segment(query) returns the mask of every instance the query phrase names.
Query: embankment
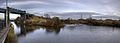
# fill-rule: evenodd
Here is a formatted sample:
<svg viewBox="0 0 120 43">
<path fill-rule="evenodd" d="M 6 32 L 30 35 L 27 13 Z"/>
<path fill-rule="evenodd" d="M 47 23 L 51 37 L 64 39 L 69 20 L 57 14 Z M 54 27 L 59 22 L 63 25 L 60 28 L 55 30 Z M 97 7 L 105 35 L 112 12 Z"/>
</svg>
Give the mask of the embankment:
<svg viewBox="0 0 120 43">
<path fill-rule="evenodd" d="M 21 23 L 25 25 L 37 25 L 50 27 L 61 27 L 65 25 L 60 21 L 58 17 L 48 18 L 36 16 L 32 16 L 30 17 L 26 17 L 28 18 L 24 20 L 24 21 L 20 19 L 23 17 L 19 17 L 14 21 L 17 23 Z M 24 22 L 25 22 L 25 23 L 24 24 Z"/>
</svg>

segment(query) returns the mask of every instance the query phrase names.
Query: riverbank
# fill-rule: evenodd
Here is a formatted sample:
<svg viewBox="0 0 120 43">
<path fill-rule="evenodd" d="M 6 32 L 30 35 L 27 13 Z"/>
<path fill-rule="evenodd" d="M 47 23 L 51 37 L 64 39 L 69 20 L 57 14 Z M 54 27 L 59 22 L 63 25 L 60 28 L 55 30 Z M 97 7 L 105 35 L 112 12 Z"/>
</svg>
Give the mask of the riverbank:
<svg viewBox="0 0 120 43">
<path fill-rule="evenodd" d="M 17 23 L 22 23 L 25 25 L 36 25 L 50 27 L 61 27 L 65 25 L 63 24 L 85 24 L 90 25 L 103 26 L 107 26 L 120 27 L 120 20 L 111 20 L 113 19 L 99 20 L 90 18 L 86 19 L 80 19 L 76 20 L 72 19 L 66 19 L 62 20 L 64 19 L 59 19 L 59 17 L 47 18 L 40 16 L 42 17 L 39 16 L 35 16 L 33 15 L 25 18 L 28 18 L 24 20 L 24 21 L 20 19 L 23 17 L 19 17 L 14 21 Z M 26 23 L 24 23 L 24 22 L 25 22 Z"/>
<path fill-rule="evenodd" d="M 37 25 L 41 26 L 54 27 L 61 27 L 65 25 L 60 21 L 58 17 L 48 18 L 36 16 L 29 16 L 31 17 L 27 17 L 27 19 L 23 21 L 20 19 L 23 17 L 19 17 L 14 21 L 17 23 L 21 23 L 25 25 L 35 25 L 33 26 Z M 24 24 L 24 22 L 25 22 L 25 23 Z"/>
<path fill-rule="evenodd" d="M 10 28 L 5 41 L 4 43 L 17 43 L 17 41 L 16 36 L 14 32 L 14 28 L 12 24 L 11 23 Z"/>
<path fill-rule="evenodd" d="M 75 20 L 71 20 L 65 19 L 67 20 L 60 20 L 66 24 L 85 24 L 90 25 L 103 26 L 107 26 L 120 27 L 120 20 L 114 20 L 110 19 L 102 20 L 90 19 L 81 19 Z"/>
</svg>

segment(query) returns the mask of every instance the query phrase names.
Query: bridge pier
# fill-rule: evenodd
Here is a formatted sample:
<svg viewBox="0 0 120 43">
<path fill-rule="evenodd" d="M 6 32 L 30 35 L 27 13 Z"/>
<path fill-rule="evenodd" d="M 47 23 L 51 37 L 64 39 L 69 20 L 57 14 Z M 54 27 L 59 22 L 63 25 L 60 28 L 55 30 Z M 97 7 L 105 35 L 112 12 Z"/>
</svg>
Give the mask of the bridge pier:
<svg viewBox="0 0 120 43">
<path fill-rule="evenodd" d="M 24 23 L 25 23 L 26 17 L 26 13 L 24 14 L 19 14 L 21 15 L 21 19 L 23 22 Z"/>
</svg>

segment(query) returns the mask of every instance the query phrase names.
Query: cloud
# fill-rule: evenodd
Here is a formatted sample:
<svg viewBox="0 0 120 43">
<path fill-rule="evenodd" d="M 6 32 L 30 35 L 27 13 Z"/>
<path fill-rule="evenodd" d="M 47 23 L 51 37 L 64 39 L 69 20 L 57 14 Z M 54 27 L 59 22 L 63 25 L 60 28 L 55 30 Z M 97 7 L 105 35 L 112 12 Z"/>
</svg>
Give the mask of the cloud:
<svg viewBox="0 0 120 43">
<path fill-rule="evenodd" d="M 39 1 L 26 1 L 24 2 L 16 2 L 12 3 L 14 2 L 9 3 L 9 5 L 23 5 L 34 4 L 50 4 L 45 2 Z"/>
<path fill-rule="evenodd" d="M 98 12 L 104 14 L 113 15 L 115 12 L 115 15 L 119 15 L 120 13 L 119 14 L 120 10 L 120 4 L 119 6 L 120 2 L 119 4 L 120 0 L 9 0 L 9 6 L 15 8 L 26 10 L 29 12 L 37 12 L 37 13 L 41 11 L 44 12 L 71 12 L 75 11 L 73 12 L 86 11 L 93 11 Z M 0 6 L 4 6 L 2 7 L 6 6 L 4 4 L 5 0 L 0 0 L 1 5 Z"/>
</svg>

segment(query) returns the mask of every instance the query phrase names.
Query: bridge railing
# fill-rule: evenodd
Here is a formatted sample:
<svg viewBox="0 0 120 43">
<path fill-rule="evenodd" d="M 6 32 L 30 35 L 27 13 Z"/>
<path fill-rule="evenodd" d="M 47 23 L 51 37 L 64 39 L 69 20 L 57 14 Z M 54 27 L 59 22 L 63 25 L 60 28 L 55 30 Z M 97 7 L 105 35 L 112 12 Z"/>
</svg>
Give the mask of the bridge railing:
<svg viewBox="0 0 120 43">
<path fill-rule="evenodd" d="M 7 34 L 9 30 L 9 28 L 7 27 L 5 27 L 5 22 L 4 21 L 0 21 L 0 27 L 1 25 L 0 34 L 0 43 L 4 43 L 5 40 L 7 36 Z"/>
</svg>

